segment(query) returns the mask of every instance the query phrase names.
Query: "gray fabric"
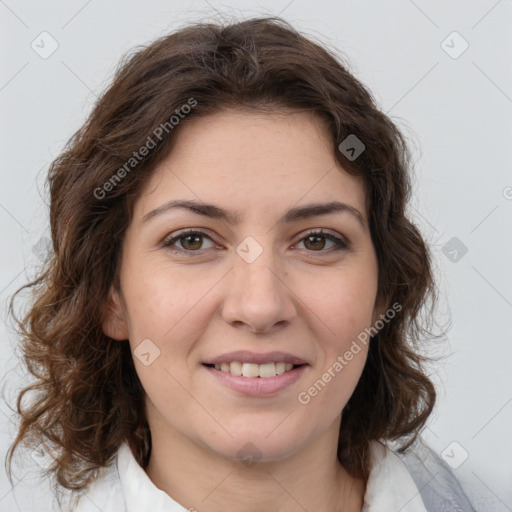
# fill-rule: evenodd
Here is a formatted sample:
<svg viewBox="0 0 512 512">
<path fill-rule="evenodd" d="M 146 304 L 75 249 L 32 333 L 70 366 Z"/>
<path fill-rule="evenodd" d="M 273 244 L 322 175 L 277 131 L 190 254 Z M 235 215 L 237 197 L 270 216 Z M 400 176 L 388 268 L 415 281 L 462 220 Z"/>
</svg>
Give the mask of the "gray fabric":
<svg viewBox="0 0 512 512">
<path fill-rule="evenodd" d="M 436 453 L 433 449 L 428 446 L 424 440 L 419 440 L 403 454 L 395 452 L 405 464 L 417 486 L 428 512 L 476 512 L 476 511 L 450 467 Z"/>
</svg>

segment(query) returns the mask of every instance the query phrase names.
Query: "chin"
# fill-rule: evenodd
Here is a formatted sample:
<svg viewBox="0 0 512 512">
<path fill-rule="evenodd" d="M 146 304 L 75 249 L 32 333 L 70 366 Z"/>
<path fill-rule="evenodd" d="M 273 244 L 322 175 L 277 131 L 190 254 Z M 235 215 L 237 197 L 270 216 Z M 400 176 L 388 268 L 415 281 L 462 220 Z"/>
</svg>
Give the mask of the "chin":
<svg viewBox="0 0 512 512">
<path fill-rule="evenodd" d="M 267 428 L 267 423 L 260 424 L 253 422 L 249 428 L 234 430 L 228 429 L 233 436 L 223 435 L 221 439 L 217 439 L 216 442 L 210 438 L 207 443 L 208 447 L 217 454 L 228 459 L 246 462 L 248 466 L 252 465 L 256 462 L 269 462 L 286 459 L 295 453 L 299 451 L 306 441 L 307 435 L 300 435 L 296 432 L 291 432 L 282 426 L 275 427 L 280 423 L 275 421 L 270 428 Z"/>
</svg>

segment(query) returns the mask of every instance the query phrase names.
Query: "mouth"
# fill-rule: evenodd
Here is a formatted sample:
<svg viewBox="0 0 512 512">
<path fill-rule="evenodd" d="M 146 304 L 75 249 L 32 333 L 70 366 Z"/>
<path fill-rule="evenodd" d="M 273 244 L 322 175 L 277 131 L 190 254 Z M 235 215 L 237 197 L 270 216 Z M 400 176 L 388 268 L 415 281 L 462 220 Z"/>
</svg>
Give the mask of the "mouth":
<svg viewBox="0 0 512 512">
<path fill-rule="evenodd" d="M 275 351 L 264 353 L 239 350 L 208 358 L 202 362 L 202 366 L 214 380 L 212 383 L 219 384 L 244 395 L 256 397 L 261 396 L 274 396 L 279 392 L 291 386 L 298 381 L 310 365 L 306 360 L 296 355 L 287 352 Z"/>
<path fill-rule="evenodd" d="M 294 364 L 281 361 L 264 363 L 260 364 L 256 363 L 243 363 L 239 361 L 233 361 L 214 364 L 212 363 L 203 363 L 204 366 L 237 377 L 265 379 L 272 378 L 292 371 L 296 369 L 307 365 L 306 363 L 302 364 Z"/>
<path fill-rule="evenodd" d="M 218 383 L 223 387 L 242 395 L 255 398 L 274 397 L 281 396 L 280 393 L 296 384 L 306 372 L 310 365 L 306 363 L 300 364 L 286 363 L 282 361 L 258 364 L 235 361 L 219 363 L 203 363 L 202 366 L 209 375 L 213 378 L 212 385 L 217 387 Z"/>
</svg>

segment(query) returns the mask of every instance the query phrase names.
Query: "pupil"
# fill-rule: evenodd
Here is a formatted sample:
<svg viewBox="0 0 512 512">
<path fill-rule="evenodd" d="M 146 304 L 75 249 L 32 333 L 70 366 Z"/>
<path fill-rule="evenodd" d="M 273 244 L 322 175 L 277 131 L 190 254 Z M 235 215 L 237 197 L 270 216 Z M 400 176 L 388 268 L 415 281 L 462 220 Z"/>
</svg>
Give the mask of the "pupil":
<svg viewBox="0 0 512 512">
<path fill-rule="evenodd" d="M 313 240 L 317 240 L 317 242 L 312 242 L 313 247 L 319 248 L 317 247 L 323 248 L 323 243 L 324 245 L 325 241 L 318 243 L 318 240 L 322 240 L 323 237 L 315 236 L 309 236 L 308 238 L 308 242 L 310 242 Z"/>
<path fill-rule="evenodd" d="M 196 240 L 196 245 L 198 242 L 200 246 L 200 240 L 201 240 L 200 236 L 196 235 L 189 235 L 184 238 L 186 242 L 186 244 L 189 244 L 189 240 Z M 194 245 L 194 242 L 192 242 L 192 245 Z M 194 248 L 198 248 L 196 247 L 191 247 Z"/>
</svg>

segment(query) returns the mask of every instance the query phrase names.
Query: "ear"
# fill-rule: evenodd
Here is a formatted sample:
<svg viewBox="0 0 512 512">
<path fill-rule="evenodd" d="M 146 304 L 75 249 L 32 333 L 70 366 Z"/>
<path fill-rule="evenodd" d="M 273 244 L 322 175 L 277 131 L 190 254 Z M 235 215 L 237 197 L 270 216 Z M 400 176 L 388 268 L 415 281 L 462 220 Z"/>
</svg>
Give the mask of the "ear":
<svg viewBox="0 0 512 512">
<path fill-rule="evenodd" d="M 121 302 L 120 292 L 113 287 L 115 286 L 111 286 L 108 299 L 107 307 L 102 324 L 102 329 L 104 333 L 111 338 L 118 340 L 126 340 L 129 338 L 128 327 L 125 314 Z"/>
</svg>

